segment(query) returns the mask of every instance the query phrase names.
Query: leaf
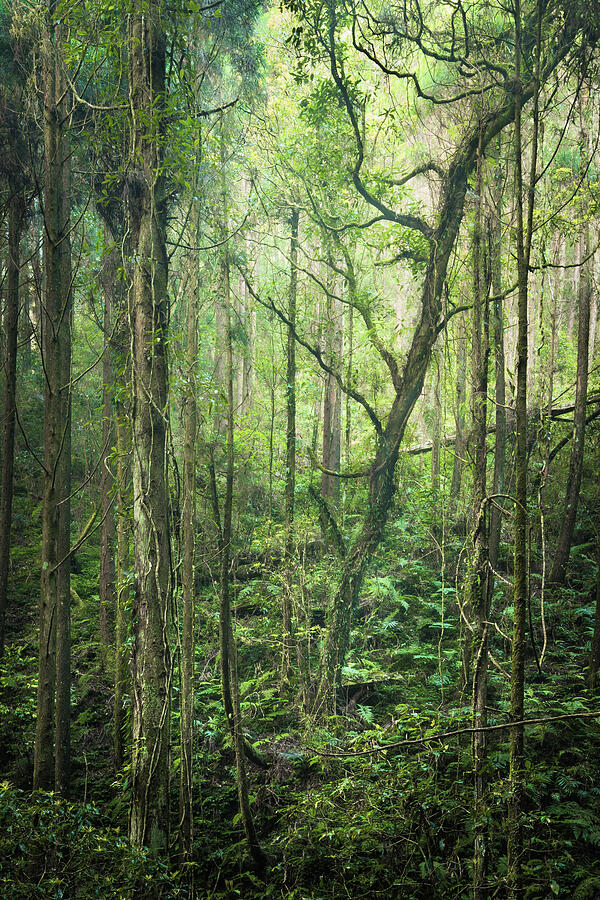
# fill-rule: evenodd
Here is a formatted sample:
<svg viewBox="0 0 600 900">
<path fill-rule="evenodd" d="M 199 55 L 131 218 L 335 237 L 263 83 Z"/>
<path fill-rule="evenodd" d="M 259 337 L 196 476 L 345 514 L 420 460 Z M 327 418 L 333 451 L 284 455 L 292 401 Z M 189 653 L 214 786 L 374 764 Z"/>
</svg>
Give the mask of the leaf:
<svg viewBox="0 0 600 900">
<path fill-rule="evenodd" d="M 372 709 L 370 707 L 359 704 L 357 706 L 359 713 L 361 717 L 367 724 L 371 724 L 373 721 L 374 714 Z"/>
</svg>

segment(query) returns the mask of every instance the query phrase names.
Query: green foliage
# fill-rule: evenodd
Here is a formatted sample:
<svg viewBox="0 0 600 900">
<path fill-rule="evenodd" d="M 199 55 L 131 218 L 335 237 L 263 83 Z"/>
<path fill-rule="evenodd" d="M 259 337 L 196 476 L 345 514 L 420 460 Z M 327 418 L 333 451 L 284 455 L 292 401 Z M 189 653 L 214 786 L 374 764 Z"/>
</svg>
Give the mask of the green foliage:
<svg viewBox="0 0 600 900">
<path fill-rule="evenodd" d="M 30 764 L 29 759 L 31 753 L 36 705 L 36 681 L 35 674 L 37 661 L 30 647 L 14 644 L 7 646 L 4 658 L 0 662 L 0 718 L 2 725 L 0 732 L 0 758 L 12 766 L 16 763 L 28 773 Z M 19 777 L 24 777 L 22 771 Z"/>
<path fill-rule="evenodd" d="M 151 859 L 145 852 L 134 851 L 119 831 L 104 827 L 99 811 L 89 803 L 69 803 L 51 794 L 40 792 L 25 794 L 5 782 L 0 785 L 0 897 L 9 900 L 40 898 L 88 900 L 92 898 L 124 898 L 152 883 L 163 898 L 186 897 L 186 892 L 179 887 L 163 862 Z"/>
</svg>

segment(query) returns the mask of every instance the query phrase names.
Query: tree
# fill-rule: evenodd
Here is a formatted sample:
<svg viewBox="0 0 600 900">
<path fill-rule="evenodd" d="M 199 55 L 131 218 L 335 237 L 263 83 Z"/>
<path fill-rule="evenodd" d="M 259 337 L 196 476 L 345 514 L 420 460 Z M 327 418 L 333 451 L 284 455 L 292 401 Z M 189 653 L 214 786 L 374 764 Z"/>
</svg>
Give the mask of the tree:
<svg viewBox="0 0 600 900">
<path fill-rule="evenodd" d="M 586 409 L 587 404 L 591 297 L 592 291 L 589 227 L 586 212 L 582 210 L 583 220 L 580 229 L 579 249 L 578 310 L 578 334 L 576 392 L 569 471 L 565 495 L 564 506 L 558 543 L 550 575 L 550 582 L 559 583 L 564 582 L 575 527 L 582 473 L 584 453 Z M 588 154 L 586 133 L 584 128 L 581 135 L 581 145 L 584 165 Z"/>
<path fill-rule="evenodd" d="M 360 533 L 348 553 L 334 601 L 323 653 L 317 704 L 332 700 L 332 687 L 337 679 L 348 646 L 352 611 L 358 598 L 367 561 L 380 542 L 394 495 L 394 473 L 399 449 L 409 417 L 420 394 L 438 332 L 445 324 L 442 320 L 442 296 L 447 270 L 462 218 L 469 176 L 475 167 L 479 147 L 483 151 L 515 117 L 515 95 L 508 77 L 500 91 L 492 84 L 481 89 L 457 88 L 455 96 L 435 95 L 423 90 L 418 74 L 399 58 L 394 68 L 394 55 L 405 40 L 429 58 L 442 59 L 450 65 L 466 52 L 455 31 L 447 38 L 452 49 L 446 54 L 435 42 L 435 34 L 428 32 L 424 41 L 417 22 L 402 24 L 391 16 L 384 26 L 365 8 L 347 10 L 333 2 L 316 8 L 301 6 L 305 20 L 311 23 L 313 38 L 326 58 L 341 103 L 346 112 L 355 147 L 354 165 L 351 176 L 355 189 L 374 213 L 369 223 L 386 221 L 417 235 L 425 247 L 426 264 L 422 285 L 419 318 L 402 368 L 391 353 L 385 358 L 395 395 L 384 423 L 364 397 L 356 397 L 369 414 L 377 436 L 377 451 L 369 470 L 369 502 Z M 362 109 L 364 105 L 349 77 L 339 35 L 347 27 L 351 27 L 355 50 L 378 70 L 412 83 L 418 96 L 431 102 L 445 104 L 470 98 L 474 105 L 475 126 L 468 126 L 443 169 L 435 162 L 426 162 L 401 179 L 384 179 L 388 184 L 403 185 L 424 171 L 433 170 L 439 174 L 439 197 L 434 225 L 411 213 L 398 212 L 371 188 L 362 172 L 366 157 Z M 545 56 L 537 79 L 530 74 L 522 86 L 521 103 L 527 102 L 568 53 L 580 23 L 571 18 L 563 31 L 554 36 L 554 49 Z M 483 75 L 493 72 L 495 63 L 484 57 L 468 61 Z M 463 21 L 461 41 L 469 42 L 472 27 Z M 535 11 L 527 21 L 528 31 L 536 19 Z"/>
<path fill-rule="evenodd" d="M 289 319 L 287 334 L 286 399 L 286 467 L 285 490 L 285 556 L 286 568 L 283 605 L 283 642 L 282 675 L 284 683 L 288 681 L 291 673 L 292 619 L 292 567 L 294 552 L 294 520 L 296 468 L 296 344 L 293 332 L 296 326 L 296 314 L 298 271 L 298 246 L 299 210 L 293 206 L 290 213 L 290 274 L 289 297 L 287 314 Z"/>
<path fill-rule="evenodd" d="M 70 629 L 70 446 L 71 340 L 72 293 L 70 259 L 70 229 L 68 149 L 65 134 L 67 108 L 64 82 L 60 76 L 62 30 L 56 5 L 51 1 L 46 11 L 42 45 L 44 131 L 44 299 L 42 313 L 42 351 L 45 381 L 44 444 L 44 480 L 42 514 L 42 557 L 37 707 L 34 765 L 34 786 L 47 788 L 54 784 L 59 792 L 67 793 L 69 784 Z M 53 728 L 56 692 L 56 736 Z"/>
<path fill-rule="evenodd" d="M 20 246 L 26 211 L 24 191 L 23 172 L 17 171 L 14 175 L 14 183 L 9 187 L 8 204 L 8 233 L 6 291 L 3 317 L 4 335 L 4 397 L 2 447 L 1 453 L 2 463 L 0 502 L 0 658 L 4 655 L 6 610 L 8 603 L 8 583 L 12 510 L 16 405 L 17 348 L 19 325 L 19 278 L 21 265 Z M 11 148 L 13 155 L 16 146 Z"/>
<path fill-rule="evenodd" d="M 132 359 L 133 401 L 131 423 L 133 446 L 133 534 L 135 577 L 133 608 L 134 641 L 132 651 L 133 697 L 133 732 L 132 799 L 129 828 L 130 838 L 136 846 L 147 846 L 154 852 L 169 852 L 169 747 L 172 668 L 169 637 L 173 585 L 171 567 L 169 509 L 167 480 L 168 378 L 167 350 L 168 344 L 167 256 L 165 240 L 167 206 L 164 166 L 164 149 L 166 118 L 166 40 L 164 11 L 159 3 L 151 1 L 135 6 L 131 14 L 129 38 L 130 56 L 129 84 L 131 100 L 131 156 L 127 173 L 128 209 L 130 223 L 133 277 L 128 310 Z"/>
</svg>

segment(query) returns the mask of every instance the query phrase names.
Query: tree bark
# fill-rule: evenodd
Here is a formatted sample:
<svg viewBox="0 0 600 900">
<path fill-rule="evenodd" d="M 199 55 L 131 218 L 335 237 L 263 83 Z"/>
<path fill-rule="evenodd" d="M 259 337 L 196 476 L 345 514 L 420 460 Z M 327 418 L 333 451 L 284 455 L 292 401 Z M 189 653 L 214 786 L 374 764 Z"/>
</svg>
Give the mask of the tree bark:
<svg viewBox="0 0 600 900">
<path fill-rule="evenodd" d="M 125 458 L 129 455 L 131 436 L 124 409 L 119 401 L 115 405 L 115 423 L 117 460 L 116 467 L 117 489 L 116 553 L 117 561 L 116 573 L 117 583 L 115 618 L 114 696 L 113 715 L 113 747 L 115 770 L 121 771 L 125 758 L 124 743 L 124 728 L 125 722 L 123 700 L 126 687 L 127 658 L 125 641 L 128 625 L 126 611 L 129 606 L 129 597 L 130 589 L 126 573 L 130 566 L 130 537 L 131 523 L 126 501 L 127 491 Z"/>
<path fill-rule="evenodd" d="M 68 197 L 64 196 L 63 167 L 66 160 L 64 111 L 59 106 L 60 89 L 59 68 L 60 27 L 54 20 L 54 3 L 50 2 L 43 36 L 44 144 L 44 301 L 42 311 L 42 348 L 45 379 L 44 426 L 44 478 L 42 508 L 41 584 L 36 732 L 34 751 L 34 788 L 50 788 L 55 784 L 57 790 L 66 793 L 68 789 L 68 716 L 70 687 L 69 664 L 69 551 L 68 507 L 70 467 L 70 350 L 71 304 L 70 265 L 68 230 Z M 55 694 L 58 686 L 59 700 L 56 719 L 57 745 L 54 758 L 55 736 L 54 730 Z M 59 666 L 57 679 L 57 633 L 58 629 Z"/>
<path fill-rule="evenodd" d="M 222 272 L 224 321 L 226 338 L 225 345 L 225 384 L 227 399 L 226 426 L 226 481 L 222 525 L 220 529 L 219 551 L 221 556 L 220 575 L 220 605 L 219 630 L 221 682 L 224 709 L 234 746 L 236 766 L 236 782 L 241 819 L 251 856 L 258 869 L 264 868 L 265 860 L 256 832 L 250 806 L 245 758 L 248 748 L 243 736 L 236 653 L 232 624 L 230 589 L 230 565 L 231 555 L 234 471 L 234 419 L 233 364 L 230 311 L 230 270 L 228 249 L 223 251 Z M 216 493 L 216 485 L 213 472 L 213 500 L 215 507 L 215 517 L 218 521 L 218 501 Z M 224 203 L 224 223 L 226 208 Z"/>
<path fill-rule="evenodd" d="M 466 372 L 467 368 L 466 361 L 466 350 L 467 342 L 464 317 L 459 316 L 456 337 L 457 349 L 456 394 L 455 421 L 456 433 L 453 468 L 450 490 L 450 497 L 456 500 L 460 495 L 466 445 L 464 430 L 465 426 L 464 408 L 466 396 Z"/>
<path fill-rule="evenodd" d="M 71 517 L 70 506 L 71 484 L 71 390 L 72 319 L 73 312 L 70 219 L 71 171 L 70 148 L 65 135 L 59 145 L 61 154 L 59 166 L 61 235 L 59 247 L 62 291 L 59 327 L 63 334 L 60 344 L 60 384 L 59 389 L 60 419 L 62 430 L 61 447 L 56 469 L 56 478 L 60 499 L 58 505 L 58 554 L 56 622 L 56 737 L 55 760 L 55 790 L 64 796 L 68 796 L 70 784 L 70 698 L 71 690 L 70 551 Z M 64 99 L 58 110 L 60 116 L 64 117 L 67 103 Z M 61 93 L 64 93 L 64 83 L 61 78 Z"/>
<path fill-rule="evenodd" d="M 502 270 L 501 261 L 502 239 L 502 203 L 503 171 L 500 165 L 501 143 L 499 138 L 498 143 L 498 167 L 496 181 L 494 188 L 494 207 L 493 214 L 496 218 L 492 231 L 490 245 L 490 265 L 492 285 L 492 292 L 495 298 L 493 306 L 493 321 L 495 372 L 495 443 L 492 494 L 504 494 L 505 478 L 506 444 L 506 390 L 504 336 L 504 308 L 502 296 Z M 489 514 L 489 560 L 492 570 L 497 570 L 502 523 L 502 511 L 500 502 L 492 504 Z M 493 571 L 489 571 L 488 582 L 489 604 L 491 604 L 494 579 Z"/>
<path fill-rule="evenodd" d="M 549 581 L 555 583 L 564 583 L 576 521 L 583 466 L 585 439 L 585 427 L 588 381 L 590 311 L 592 288 L 591 261 L 587 259 L 590 247 L 589 230 L 589 222 L 582 223 L 579 242 L 578 313 L 579 311 L 576 389 L 573 429 L 569 469 L 559 537 Z M 585 134 L 581 138 L 582 151 L 584 155 L 587 142 Z"/>
<path fill-rule="evenodd" d="M 167 367 L 168 305 L 167 295 L 166 204 L 163 162 L 165 111 L 165 67 L 166 41 L 160 4 L 152 0 L 144 7 L 134 6 L 130 21 L 130 88 L 132 123 L 132 183 L 128 185 L 133 259 L 133 279 L 129 312 L 133 349 L 133 403 L 132 412 L 133 464 L 133 533 L 135 576 L 133 608 L 134 637 L 132 651 L 133 721 L 132 799 L 129 827 L 131 843 L 165 855 L 169 848 L 169 755 L 170 703 L 172 670 L 169 639 L 169 618 L 172 600 L 172 585 L 166 448 L 168 372 Z"/>
<path fill-rule="evenodd" d="M 113 446 L 115 438 L 115 418 L 113 399 L 115 381 L 114 360 L 114 339 L 115 317 L 113 292 L 117 277 L 118 264 L 116 247 L 112 247 L 104 264 L 102 274 L 102 282 L 104 298 L 103 330 L 104 336 L 104 350 L 102 362 L 102 448 L 103 458 L 101 462 L 100 487 L 102 524 L 100 538 L 99 620 L 101 641 L 105 650 L 113 644 L 116 600 L 115 533 L 115 481 L 112 469 Z M 109 236 L 108 228 L 105 226 L 105 236 Z"/>
<path fill-rule="evenodd" d="M 4 341 L 4 394 L 2 446 L 2 479 L 0 493 L 0 658 L 4 655 L 6 614 L 8 603 L 8 582 L 10 555 L 14 458 L 14 443 L 16 412 L 16 373 L 19 315 L 19 292 L 20 246 L 24 217 L 24 197 L 20 191 L 14 190 L 8 204 L 8 244 L 5 304 L 3 321 Z"/>
<path fill-rule="evenodd" d="M 437 536 L 440 530 L 440 523 L 438 519 L 438 507 L 440 496 L 440 483 L 441 469 L 442 421 L 441 385 L 440 360 L 434 358 L 433 397 L 432 442 L 431 475 L 431 486 L 434 505 L 434 530 Z"/>
<path fill-rule="evenodd" d="M 521 80 L 521 46 L 522 32 L 520 0 L 516 0 L 514 11 L 515 31 L 515 69 L 516 77 L 514 130 L 517 227 L 516 231 L 518 296 L 517 311 L 518 316 L 517 355 L 515 477 L 513 624 L 510 701 L 510 716 L 513 721 L 521 721 L 524 717 L 526 614 L 528 594 L 528 573 L 527 448 L 527 374 L 528 352 L 528 276 L 532 235 L 537 163 L 537 143 L 541 22 L 538 15 L 533 120 L 533 131 L 527 201 L 527 220 L 524 222 L 524 191 L 522 167 L 523 152 L 521 122 L 523 99 Z M 523 895 L 522 867 L 523 863 L 523 840 L 522 819 L 524 792 L 524 728 L 520 726 L 511 728 L 509 750 L 509 788 L 507 857 L 509 894 L 513 900 L 519 900 Z"/>
<path fill-rule="evenodd" d="M 332 471 L 339 471 L 341 458 L 341 391 L 338 383 L 332 375 L 328 375 L 326 379 L 323 408 L 323 429 L 322 462 L 323 468 Z M 327 286 L 330 293 L 326 300 L 327 318 L 327 356 L 332 367 L 337 370 L 341 369 L 342 337 L 340 304 L 332 295 L 335 291 L 335 279 L 333 270 L 330 268 L 327 279 Z M 340 484 L 339 479 L 323 471 L 321 477 L 321 489 L 323 496 L 337 504 L 340 496 Z"/>
<path fill-rule="evenodd" d="M 282 623 L 283 634 L 282 669 L 282 684 L 286 684 L 291 676 L 292 630 L 292 614 L 293 596 L 292 592 L 294 545 L 295 470 L 296 466 L 296 363 L 294 330 L 296 321 L 299 210 L 295 207 L 291 209 L 290 222 L 290 278 L 288 312 L 290 325 L 287 332 L 286 401 L 286 465 L 285 488 L 285 550 L 284 554 L 285 576 Z"/>
<path fill-rule="evenodd" d="M 472 502 L 473 516 L 473 554 L 470 567 L 468 590 L 469 608 L 474 617 L 472 693 L 473 727 L 486 726 L 488 643 L 488 581 L 487 480 L 487 401 L 489 344 L 489 284 L 485 276 L 484 241 L 482 215 L 482 159 L 480 153 L 477 165 L 477 192 L 473 240 L 473 270 L 474 280 L 472 354 L 472 439 L 474 465 Z M 474 900 L 484 900 L 487 896 L 487 843 L 486 812 L 487 790 L 485 773 L 487 748 L 485 732 L 476 732 L 473 737 L 473 765 L 475 808 L 473 891 Z"/>
<path fill-rule="evenodd" d="M 193 846 L 193 733 L 194 703 L 194 582 L 195 528 L 195 486 L 196 458 L 195 449 L 197 425 L 196 378 L 198 345 L 197 336 L 197 315 L 199 284 L 197 254 L 192 253 L 190 264 L 190 278 L 187 298 L 186 345 L 186 382 L 183 415 L 184 421 L 184 449 L 182 491 L 182 525 L 183 539 L 182 572 L 181 679 L 181 701 L 180 705 L 181 727 L 180 798 L 180 836 L 182 853 L 185 858 L 190 858 Z M 192 245 L 199 245 L 200 229 L 198 202 L 194 201 L 192 217 Z"/>
</svg>

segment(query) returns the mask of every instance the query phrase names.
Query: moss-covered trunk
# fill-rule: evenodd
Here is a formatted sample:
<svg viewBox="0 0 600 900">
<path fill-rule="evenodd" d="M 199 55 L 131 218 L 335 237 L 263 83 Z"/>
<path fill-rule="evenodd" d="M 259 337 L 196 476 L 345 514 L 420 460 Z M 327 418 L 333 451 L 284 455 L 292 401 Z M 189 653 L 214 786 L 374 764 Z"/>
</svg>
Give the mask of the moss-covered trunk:
<svg viewBox="0 0 600 900">
<path fill-rule="evenodd" d="M 163 160 L 166 37 L 163 29 L 161 5 L 151 1 L 145 10 L 135 7 L 130 20 L 130 88 L 132 119 L 132 154 L 129 199 L 133 260 L 133 281 L 128 308 L 132 343 L 133 396 L 132 417 L 133 461 L 133 532 L 135 579 L 132 662 L 133 686 L 133 734 L 132 797 L 129 831 L 133 844 L 166 854 L 169 847 L 169 755 L 171 664 L 169 636 L 172 594 L 172 582 L 167 477 L 167 339 L 168 335 L 166 227 L 166 207 Z"/>
<path fill-rule="evenodd" d="M 14 442 L 16 411 L 16 385 L 19 302 L 20 245 L 24 215 L 24 196 L 15 188 L 8 205 L 8 246 L 6 267 L 7 281 L 3 321 L 4 343 L 4 383 L 3 387 L 4 399 L 2 415 L 2 467 L 0 495 L 0 659 L 3 655 L 5 640 L 5 624 L 8 596 L 8 581 L 10 550 L 13 490 Z"/>
</svg>

